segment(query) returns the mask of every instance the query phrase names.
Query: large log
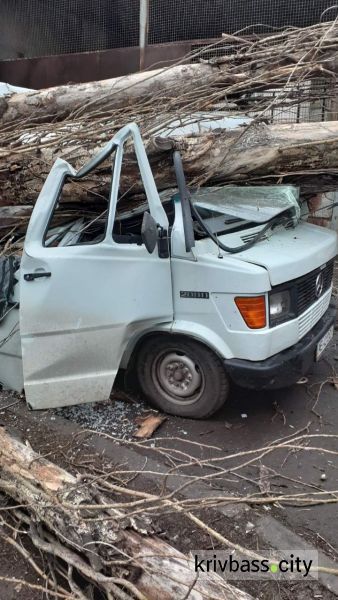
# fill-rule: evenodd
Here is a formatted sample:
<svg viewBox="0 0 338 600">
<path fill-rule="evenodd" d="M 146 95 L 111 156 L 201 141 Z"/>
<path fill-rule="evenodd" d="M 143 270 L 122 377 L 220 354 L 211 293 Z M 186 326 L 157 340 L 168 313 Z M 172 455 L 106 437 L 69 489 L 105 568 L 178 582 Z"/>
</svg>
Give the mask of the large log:
<svg viewBox="0 0 338 600">
<path fill-rule="evenodd" d="M 171 148 L 181 148 L 189 182 L 197 183 L 269 182 L 279 180 L 301 183 L 304 192 L 315 193 L 337 188 L 336 122 L 328 124 L 249 126 L 246 131 L 226 131 L 173 140 L 170 148 L 151 138 L 175 121 L 199 118 L 200 113 L 233 110 L 237 114 L 251 114 L 268 119 L 272 106 L 277 109 L 314 101 L 333 102 L 336 94 L 334 73 L 337 69 L 338 25 L 334 21 L 302 29 L 290 29 L 253 40 L 228 36 L 220 43 L 227 45 L 225 54 L 200 64 L 187 64 L 105 81 L 59 87 L 0 99 L 0 206 L 34 203 L 52 163 L 58 155 L 80 168 L 125 122 L 137 121 L 147 141 L 148 149 L 159 190 L 175 184 L 171 162 Z M 69 188 L 71 199 L 76 201 L 93 193 L 105 194 L 109 188 L 109 168 L 103 168 L 86 181 Z M 124 190 L 133 184 L 133 191 L 137 191 L 137 172 L 131 157 L 124 174 Z M 321 88 L 310 83 L 319 76 Z M 274 98 L 266 94 L 266 90 L 274 90 Z"/>
<path fill-rule="evenodd" d="M 183 91 L 203 84 L 207 85 L 213 81 L 220 70 L 215 66 L 206 64 L 177 65 L 169 69 L 160 69 L 138 73 L 111 79 L 74 85 L 64 85 L 33 92 L 14 94 L 10 97 L 0 99 L 0 123 L 5 125 L 14 121 L 27 120 L 39 122 L 43 121 L 60 120 L 77 111 L 82 114 L 94 107 L 99 105 L 108 107 L 110 111 L 135 102 L 138 103 L 147 98 L 163 93 L 169 98 L 177 95 L 177 85 Z"/>
<path fill-rule="evenodd" d="M 193 600 L 252 600 L 251 596 L 227 583 L 217 575 L 210 573 L 200 573 L 198 579 L 187 557 L 159 538 L 139 531 L 150 527 L 141 520 L 129 519 L 120 506 L 115 510 L 111 504 L 105 509 L 105 499 L 95 486 L 85 485 L 63 469 L 53 464 L 36 453 L 30 447 L 8 433 L 4 427 L 0 427 L 0 490 L 22 505 L 20 511 L 22 521 L 30 526 L 28 532 L 34 545 L 44 553 L 66 562 L 69 569 L 76 571 L 87 581 L 106 594 L 108 598 L 127 599 L 136 597 L 142 600 L 170 600 L 188 597 Z M 99 510 L 89 511 L 98 504 L 102 505 Z M 112 557 L 125 564 L 113 563 Z M 84 594 L 74 597 L 83 599 L 88 597 Z"/>
<path fill-rule="evenodd" d="M 261 124 L 233 130 L 216 130 L 196 136 L 192 135 L 167 139 L 156 137 L 147 140 L 147 151 L 158 188 L 162 190 L 176 185 L 172 162 L 172 150 L 178 148 L 181 152 L 188 183 L 209 184 L 221 183 L 230 184 L 263 183 L 268 181 L 300 183 L 303 193 L 314 194 L 337 188 L 338 176 L 338 121 L 321 123 L 270 125 Z M 94 141 L 83 132 L 83 136 L 78 142 L 61 145 L 58 137 L 53 138 L 45 145 L 28 147 L 23 143 L 9 154 L 0 150 L 0 206 L 34 203 L 51 166 L 58 155 L 69 161 L 77 168 L 88 161 L 104 142 Z M 108 193 L 111 174 L 108 164 L 84 180 L 68 187 L 69 199 L 76 201 Z M 133 184 L 133 193 L 137 192 L 139 179 L 137 167 L 132 157 L 127 154 L 122 176 L 121 189 L 128 190 Z"/>
<path fill-rule="evenodd" d="M 194 60 L 201 57 L 202 63 L 179 65 L 102 81 L 77 85 L 66 85 L 0 99 L 0 125 L 11 124 L 17 120 L 23 123 L 60 120 L 71 114 L 87 118 L 99 109 L 112 115 L 116 109 L 129 107 L 134 104 L 138 105 L 147 98 L 149 107 L 158 108 L 159 103 L 173 99 L 177 115 L 181 115 L 182 111 L 193 104 L 195 110 L 202 110 L 209 106 L 213 92 L 219 90 L 216 100 L 225 102 L 231 94 L 231 100 L 239 101 L 238 108 L 245 106 L 248 111 L 248 101 L 252 107 L 263 102 L 263 98 L 257 98 L 257 93 L 265 89 L 277 88 L 286 84 L 291 88 L 291 98 L 309 93 L 296 85 L 298 79 L 303 83 L 309 79 L 325 77 L 335 83 L 334 73 L 337 69 L 338 27 L 336 21 L 303 28 L 291 28 L 255 39 L 228 35 L 215 43 L 215 53 L 211 47 L 194 51 Z M 193 56 L 184 57 L 187 64 Z M 249 99 L 254 91 L 254 98 Z M 214 53 L 216 58 L 209 57 Z M 265 102 L 270 103 L 268 96 Z"/>
<path fill-rule="evenodd" d="M 322 191 L 321 176 L 331 176 L 335 188 L 334 178 L 338 173 L 338 121 L 331 122 L 292 124 L 278 124 L 274 125 L 256 124 L 230 131 L 215 131 L 197 136 L 187 136 L 173 139 L 155 138 L 152 142 L 153 149 L 150 156 L 156 159 L 157 152 L 160 160 L 160 150 L 179 149 L 182 153 L 185 170 L 190 182 L 197 184 L 214 183 L 233 183 L 244 184 L 251 181 L 260 182 L 270 178 L 280 181 L 295 182 L 302 178 L 304 191 L 314 192 L 313 175 L 318 178 L 318 191 Z M 169 169 L 168 156 L 166 162 L 160 161 L 155 162 L 156 181 L 160 188 L 165 187 Z M 307 177 L 311 181 L 310 190 L 306 184 Z"/>
</svg>

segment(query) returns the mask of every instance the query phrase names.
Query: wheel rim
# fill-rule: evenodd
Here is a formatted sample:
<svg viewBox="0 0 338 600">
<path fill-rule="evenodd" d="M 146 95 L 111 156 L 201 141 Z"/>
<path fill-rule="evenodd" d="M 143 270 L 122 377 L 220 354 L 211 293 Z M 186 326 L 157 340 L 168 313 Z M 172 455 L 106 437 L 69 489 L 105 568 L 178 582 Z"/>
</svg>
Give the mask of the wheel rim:
<svg viewBox="0 0 338 600">
<path fill-rule="evenodd" d="M 160 392 L 166 396 L 171 402 L 178 403 L 192 404 L 198 401 L 202 394 L 204 389 L 204 379 L 203 372 L 198 363 L 182 351 L 170 350 L 162 353 L 157 357 L 153 364 L 152 371 L 153 382 Z"/>
</svg>

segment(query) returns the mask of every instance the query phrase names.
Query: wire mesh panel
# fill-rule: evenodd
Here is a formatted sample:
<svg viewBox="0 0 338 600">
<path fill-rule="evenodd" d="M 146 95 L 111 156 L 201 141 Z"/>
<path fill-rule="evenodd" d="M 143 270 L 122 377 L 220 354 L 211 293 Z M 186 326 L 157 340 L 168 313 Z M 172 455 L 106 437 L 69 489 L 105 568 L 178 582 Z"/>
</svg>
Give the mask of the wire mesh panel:
<svg viewBox="0 0 338 600">
<path fill-rule="evenodd" d="M 284 96 L 288 97 L 286 102 L 283 98 L 278 106 L 278 91 L 272 91 L 266 92 L 272 99 L 277 99 L 276 107 L 272 105 L 269 115 L 271 122 L 278 123 L 320 122 L 334 119 L 334 105 L 337 94 L 337 87 L 330 80 L 320 79 L 299 83 L 296 87 L 299 89 L 284 89 Z"/>
<path fill-rule="evenodd" d="M 140 0 L 28 0 L 0 0 L 0 58 L 33 57 L 37 56 L 135 46 L 139 44 L 139 30 Z M 149 0 L 149 44 L 211 38 L 219 37 L 224 32 L 233 33 L 241 30 L 245 33 L 265 33 L 273 28 L 280 28 L 288 26 L 305 26 L 316 23 L 321 19 L 330 20 L 337 16 L 337 10 L 331 0 Z"/>
<path fill-rule="evenodd" d="M 249 106 L 246 111 L 244 107 L 239 113 L 237 106 L 228 98 L 213 106 L 215 110 L 224 111 L 229 115 L 254 118 L 267 123 L 290 123 L 319 122 L 337 119 L 337 108 L 338 88 L 328 80 L 310 80 L 302 83 L 280 89 L 268 89 L 258 92 L 254 92 L 245 99 Z"/>
<path fill-rule="evenodd" d="M 273 28 L 280 28 L 290 26 L 304 27 L 316 23 L 320 20 L 331 20 L 337 16 L 337 11 L 332 0 L 185 0 L 149 0 L 150 4 L 149 27 L 149 43 L 160 43 L 177 41 L 219 37 L 223 33 L 232 33 L 245 30 L 249 33 L 265 33 Z"/>
<path fill-rule="evenodd" d="M 139 45 L 139 0 L 29 0 L 0 0 L 0 58 L 33 57 L 47 55 L 108 49 L 112 48 Z"/>
<path fill-rule="evenodd" d="M 271 89 L 252 94 L 252 99 L 256 100 L 258 107 L 261 103 L 270 107 L 261 115 L 257 112 L 249 111 L 248 115 L 252 117 L 260 116 L 270 123 L 286 123 L 319 122 L 336 119 L 336 100 L 338 93 L 337 87 L 331 80 L 321 79 L 317 79 L 298 83 L 279 89 Z"/>
</svg>

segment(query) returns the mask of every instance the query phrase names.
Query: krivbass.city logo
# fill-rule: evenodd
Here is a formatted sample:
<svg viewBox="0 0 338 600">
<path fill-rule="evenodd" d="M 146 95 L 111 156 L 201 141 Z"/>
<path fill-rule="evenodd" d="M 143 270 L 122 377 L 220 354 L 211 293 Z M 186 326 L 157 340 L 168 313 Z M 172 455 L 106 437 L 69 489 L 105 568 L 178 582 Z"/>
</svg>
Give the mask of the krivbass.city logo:
<svg viewBox="0 0 338 600">
<path fill-rule="evenodd" d="M 318 578 L 318 552 L 301 549 L 297 549 L 278 551 L 269 550 L 252 551 L 250 556 L 239 554 L 238 552 L 210 551 L 199 550 L 191 552 L 190 557 L 190 564 L 196 573 L 216 573 L 223 576 L 227 579 L 234 579 L 238 580 L 249 579 L 295 579 Z"/>
</svg>

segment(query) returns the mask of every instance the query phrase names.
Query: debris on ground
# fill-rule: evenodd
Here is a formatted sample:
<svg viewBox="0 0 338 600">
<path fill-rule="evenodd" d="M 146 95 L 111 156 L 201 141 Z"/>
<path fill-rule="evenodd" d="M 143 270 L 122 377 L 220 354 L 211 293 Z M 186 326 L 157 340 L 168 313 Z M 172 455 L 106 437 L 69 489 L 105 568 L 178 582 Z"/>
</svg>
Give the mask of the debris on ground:
<svg viewBox="0 0 338 600">
<path fill-rule="evenodd" d="M 105 432 L 122 439 L 132 439 L 135 429 L 135 419 L 144 417 L 144 411 L 148 411 L 147 407 L 142 403 L 129 403 L 122 399 L 114 400 L 114 393 L 110 400 L 98 403 L 91 403 L 60 408 L 53 410 L 55 414 L 73 422 L 77 423 L 86 429 Z"/>
<path fill-rule="evenodd" d="M 153 414 L 143 417 L 138 417 L 134 420 L 138 426 L 138 428 L 134 435 L 135 438 L 143 439 L 147 439 L 151 438 L 153 434 L 160 426 L 166 419 L 167 417 Z"/>
</svg>

